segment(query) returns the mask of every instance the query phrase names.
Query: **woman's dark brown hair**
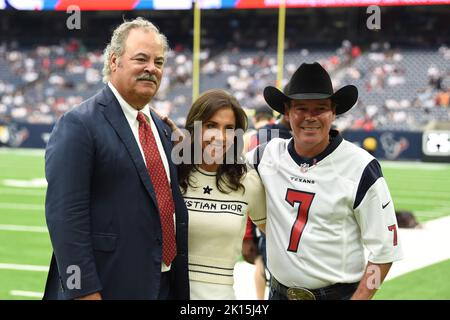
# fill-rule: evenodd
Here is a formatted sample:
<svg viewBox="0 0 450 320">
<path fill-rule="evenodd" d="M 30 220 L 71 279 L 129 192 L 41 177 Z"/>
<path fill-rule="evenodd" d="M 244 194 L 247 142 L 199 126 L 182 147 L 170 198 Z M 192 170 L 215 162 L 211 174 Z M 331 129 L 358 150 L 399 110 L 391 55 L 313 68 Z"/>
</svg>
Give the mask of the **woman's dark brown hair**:
<svg viewBox="0 0 450 320">
<path fill-rule="evenodd" d="M 189 180 L 191 174 L 196 168 L 194 161 L 194 144 L 201 144 L 201 141 L 195 141 L 194 128 L 194 122 L 199 121 L 203 123 L 209 120 L 219 109 L 226 108 L 231 108 L 235 116 L 235 130 L 240 129 L 244 132 L 247 128 L 248 121 L 245 112 L 236 99 L 224 90 L 214 89 L 205 92 L 194 102 L 188 114 L 186 122 L 185 129 L 189 131 L 191 139 L 190 143 L 191 151 L 191 158 L 189 163 L 183 163 L 178 166 L 178 172 L 179 184 L 184 194 L 189 186 L 194 187 Z M 247 170 L 242 154 L 242 148 L 243 146 L 242 135 L 235 135 L 233 143 L 228 150 L 233 150 L 233 163 L 229 164 L 227 161 L 220 165 L 216 177 L 216 186 L 221 192 L 228 193 L 227 188 L 236 191 L 244 187 L 241 182 L 242 177 L 246 174 Z"/>
</svg>

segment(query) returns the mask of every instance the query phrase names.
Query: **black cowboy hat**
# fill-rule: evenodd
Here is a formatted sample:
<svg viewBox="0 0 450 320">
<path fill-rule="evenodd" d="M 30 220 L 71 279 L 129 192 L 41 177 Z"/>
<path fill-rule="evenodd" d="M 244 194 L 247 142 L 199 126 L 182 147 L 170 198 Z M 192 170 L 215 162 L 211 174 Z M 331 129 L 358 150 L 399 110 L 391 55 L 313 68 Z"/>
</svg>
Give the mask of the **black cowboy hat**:
<svg viewBox="0 0 450 320">
<path fill-rule="evenodd" d="M 269 106 L 278 112 L 284 114 L 285 110 L 285 102 L 292 100 L 303 100 L 330 99 L 336 103 L 336 115 L 345 113 L 353 107 L 357 101 L 358 95 L 358 91 L 356 87 L 352 85 L 348 85 L 343 87 L 334 93 L 331 79 L 327 71 L 318 63 L 315 62 L 311 64 L 303 63 L 295 72 L 289 82 L 284 89 L 284 93 L 272 86 L 269 86 L 264 89 L 264 97 Z"/>
</svg>

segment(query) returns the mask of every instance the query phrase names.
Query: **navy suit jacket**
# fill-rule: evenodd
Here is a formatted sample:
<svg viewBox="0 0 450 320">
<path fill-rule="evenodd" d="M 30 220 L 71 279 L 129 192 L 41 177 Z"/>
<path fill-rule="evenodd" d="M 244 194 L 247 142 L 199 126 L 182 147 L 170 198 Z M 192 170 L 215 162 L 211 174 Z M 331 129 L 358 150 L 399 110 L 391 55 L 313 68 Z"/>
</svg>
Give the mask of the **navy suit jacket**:
<svg viewBox="0 0 450 320">
<path fill-rule="evenodd" d="M 48 185 L 46 200 L 46 218 L 53 249 L 53 254 L 43 299 L 71 299 L 99 291 L 104 299 L 158 299 L 160 290 L 162 251 L 162 231 L 155 193 L 142 156 L 135 138 L 119 104 L 110 88 L 106 87 L 96 95 L 62 116 L 55 125 L 47 146 L 45 158 L 45 168 Z M 179 189 L 176 168 L 170 159 L 172 147 L 169 127 L 152 112 L 152 117 L 156 125 L 169 161 L 172 193 L 176 209 L 176 225 L 177 255 L 172 263 L 170 277 L 171 299 L 189 299 L 189 288 L 187 258 L 188 213 Z"/>
</svg>

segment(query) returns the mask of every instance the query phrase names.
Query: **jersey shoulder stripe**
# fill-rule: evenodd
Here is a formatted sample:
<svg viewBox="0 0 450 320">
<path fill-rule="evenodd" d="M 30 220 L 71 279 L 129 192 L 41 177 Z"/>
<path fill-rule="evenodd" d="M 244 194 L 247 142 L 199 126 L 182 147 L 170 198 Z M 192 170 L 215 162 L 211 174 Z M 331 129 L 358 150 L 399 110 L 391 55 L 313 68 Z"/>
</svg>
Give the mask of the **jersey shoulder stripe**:
<svg viewBox="0 0 450 320">
<path fill-rule="evenodd" d="M 266 143 L 264 143 L 260 145 L 253 150 L 253 155 L 250 160 L 252 161 L 252 164 L 258 174 L 259 174 L 258 167 L 261 162 L 265 154 L 267 158 L 268 152 L 267 153 L 266 148 L 269 153 L 281 154 L 284 151 L 286 150 L 286 143 L 291 140 L 279 138 L 273 138 L 272 140 Z"/>
<path fill-rule="evenodd" d="M 257 146 L 255 151 L 254 152 L 253 164 L 256 171 L 259 175 L 258 167 L 263 155 L 268 143 L 265 143 Z"/>
<path fill-rule="evenodd" d="M 380 164 L 376 159 L 373 159 L 365 168 L 362 174 L 358 187 L 353 208 L 353 209 L 357 208 L 365 196 L 367 192 L 370 188 L 379 178 L 383 177 Z"/>
</svg>

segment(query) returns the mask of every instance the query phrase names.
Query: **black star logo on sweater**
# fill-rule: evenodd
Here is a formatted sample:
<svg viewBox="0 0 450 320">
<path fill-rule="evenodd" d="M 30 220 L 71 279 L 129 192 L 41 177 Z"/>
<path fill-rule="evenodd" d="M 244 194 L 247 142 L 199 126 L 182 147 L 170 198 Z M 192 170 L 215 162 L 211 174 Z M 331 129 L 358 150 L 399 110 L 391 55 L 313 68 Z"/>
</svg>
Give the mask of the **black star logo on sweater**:
<svg viewBox="0 0 450 320">
<path fill-rule="evenodd" d="M 208 186 L 210 185 L 207 185 L 207 186 L 203 188 L 204 194 L 212 194 L 210 193 L 213 189 Z"/>
</svg>

